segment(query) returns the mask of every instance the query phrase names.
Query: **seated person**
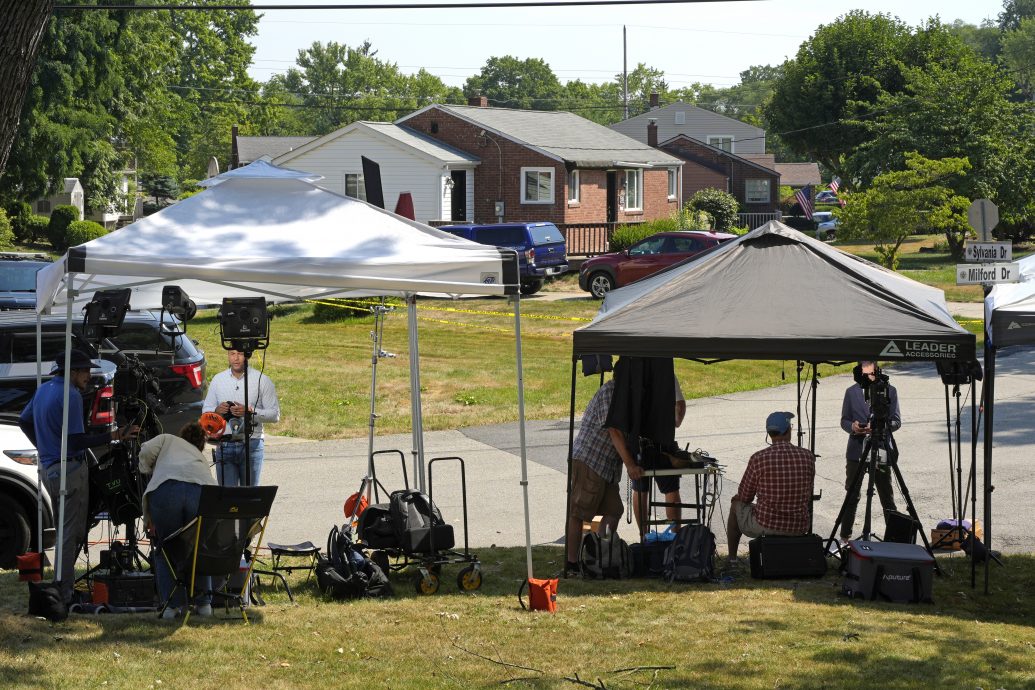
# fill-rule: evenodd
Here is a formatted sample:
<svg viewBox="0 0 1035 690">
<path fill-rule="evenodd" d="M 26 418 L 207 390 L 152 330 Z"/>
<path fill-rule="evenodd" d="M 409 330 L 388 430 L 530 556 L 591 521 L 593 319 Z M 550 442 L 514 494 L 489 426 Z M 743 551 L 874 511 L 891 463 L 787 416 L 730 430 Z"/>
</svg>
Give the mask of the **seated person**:
<svg viewBox="0 0 1035 690">
<path fill-rule="evenodd" d="M 815 471 L 815 457 L 809 450 L 790 444 L 793 414 L 789 412 L 774 412 L 766 419 L 766 430 L 771 440 L 771 445 L 751 456 L 737 493 L 733 498 L 727 526 L 727 532 L 730 562 L 735 563 L 740 539 L 742 535 L 754 538 L 765 535 L 798 535 L 807 533 L 810 525 L 810 509 Z M 752 502 L 757 496 L 757 504 Z"/>
<path fill-rule="evenodd" d="M 204 453 L 206 433 L 198 423 L 189 423 L 182 428 L 179 436 L 162 434 L 142 444 L 139 455 L 140 472 L 151 477 L 144 494 L 144 516 L 147 523 L 153 525 L 157 545 L 195 518 L 198 513 L 202 485 L 216 485 L 210 467 L 210 460 Z M 163 554 L 155 551 L 151 558 L 156 575 L 159 597 L 164 604 L 174 587 L 174 577 Z M 211 615 L 211 578 L 198 577 L 195 586 L 200 593 L 194 601 L 199 615 Z M 175 617 L 178 610 L 186 605 L 186 592 L 179 590 L 162 616 L 169 618 Z"/>
</svg>

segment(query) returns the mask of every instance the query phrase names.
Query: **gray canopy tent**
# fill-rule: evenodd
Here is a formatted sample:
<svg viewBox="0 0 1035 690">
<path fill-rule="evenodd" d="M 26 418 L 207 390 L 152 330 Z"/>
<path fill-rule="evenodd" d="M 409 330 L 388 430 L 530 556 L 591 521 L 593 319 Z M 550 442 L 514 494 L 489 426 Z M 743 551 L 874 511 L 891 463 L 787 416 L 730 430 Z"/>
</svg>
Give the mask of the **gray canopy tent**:
<svg viewBox="0 0 1035 690">
<path fill-rule="evenodd" d="M 60 306 L 66 315 L 66 371 L 71 347 L 72 310 L 88 303 L 97 289 L 131 288 L 133 309 L 160 309 L 163 285 L 178 284 L 199 304 L 214 304 L 229 296 L 261 296 L 277 301 L 364 295 L 393 295 L 405 298 L 408 308 L 411 391 L 415 478 L 423 489 L 423 452 L 416 305 L 417 295 L 505 295 L 514 296 L 518 407 L 528 575 L 532 576 L 520 326 L 519 283 L 516 252 L 473 243 L 315 185 L 312 175 L 279 167 L 260 161 L 212 179 L 211 188 L 103 237 L 70 249 L 66 255 L 37 274 L 37 312 L 41 314 Z M 58 545 L 63 527 L 67 435 L 62 437 L 61 497 L 59 506 Z M 68 422 L 68 391 L 66 378 L 64 430 Z"/>
<path fill-rule="evenodd" d="M 574 332 L 569 437 L 569 475 L 574 436 L 576 369 L 580 357 L 596 354 L 688 359 L 708 363 L 732 359 L 796 359 L 799 363 L 798 413 L 801 418 L 801 362 L 812 364 L 810 448 L 815 451 L 817 365 L 821 363 L 843 363 L 855 360 L 970 362 L 975 358 L 975 338 L 952 319 L 942 292 L 823 243 L 773 220 L 754 231 L 627 287 L 609 293 L 594 321 Z"/>
</svg>

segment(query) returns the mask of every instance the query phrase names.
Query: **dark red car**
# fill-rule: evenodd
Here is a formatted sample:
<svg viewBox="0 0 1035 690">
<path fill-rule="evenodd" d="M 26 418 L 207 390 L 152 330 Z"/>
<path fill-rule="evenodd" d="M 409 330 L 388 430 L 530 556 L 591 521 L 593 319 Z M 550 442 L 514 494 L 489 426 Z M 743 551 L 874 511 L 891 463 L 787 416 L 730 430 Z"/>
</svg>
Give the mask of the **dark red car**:
<svg viewBox="0 0 1035 690">
<path fill-rule="evenodd" d="M 675 231 L 658 233 L 638 242 L 625 251 L 597 256 L 585 261 L 580 268 L 579 287 L 601 300 L 609 290 L 627 285 L 737 237 L 733 234 L 701 231 Z"/>
</svg>

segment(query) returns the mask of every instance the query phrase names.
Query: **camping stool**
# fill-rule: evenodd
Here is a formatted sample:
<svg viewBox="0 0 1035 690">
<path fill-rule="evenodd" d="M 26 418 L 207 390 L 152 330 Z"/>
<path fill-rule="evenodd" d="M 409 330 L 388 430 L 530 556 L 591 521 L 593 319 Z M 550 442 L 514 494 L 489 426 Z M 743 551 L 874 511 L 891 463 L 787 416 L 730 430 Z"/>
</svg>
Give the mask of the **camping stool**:
<svg viewBox="0 0 1035 690">
<path fill-rule="evenodd" d="M 291 573 L 297 570 L 304 570 L 308 571 L 306 582 L 308 583 L 314 571 L 320 552 L 320 548 L 316 546 L 309 540 L 298 544 L 285 545 L 268 542 L 267 544 L 272 556 L 272 571 L 279 575 L 280 571 Z M 282 565 L 280 559 L 284 557 L 309 557 L 308 565 Z M 290 589 L 281 575 L 282 582 L 284 581 L 290 598 L 294 601 Z"/>
</svg>

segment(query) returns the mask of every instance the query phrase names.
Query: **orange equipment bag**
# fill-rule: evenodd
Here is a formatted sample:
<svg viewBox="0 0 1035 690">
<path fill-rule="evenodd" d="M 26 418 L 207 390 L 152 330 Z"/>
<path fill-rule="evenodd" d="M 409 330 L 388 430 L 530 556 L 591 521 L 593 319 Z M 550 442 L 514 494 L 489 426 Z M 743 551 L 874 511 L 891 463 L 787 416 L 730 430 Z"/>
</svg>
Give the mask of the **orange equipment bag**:
<svg viewBox="0 0 1035 690">
<path fill-rule="evenodd" d="M 344 504 L 344 513 L 346 518 L 358 518 L 365 510 L 368 506 L 368 500 L 365 495 L 356 492 L 347 498 Z"/>
<path fill-rule="evenodd" d="M 519 602 L 524 610 L 556 612 L 556 603 L 559 579 L 544 579 L 528 578 L 522 582 L 518 594 Z M 529 602 L 527 607 L 522 597 L 522 593 L 527 586 L 529 591 Z"/>
<path fill-rule="evenodd" d="M 19 574 L 19 581 L 40 582 L 42 579 L 41 554 L 37 552 L 28 552 L 16 557 Z"/>
</svg>

